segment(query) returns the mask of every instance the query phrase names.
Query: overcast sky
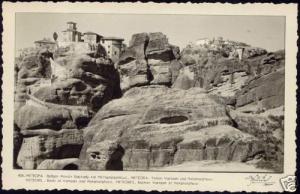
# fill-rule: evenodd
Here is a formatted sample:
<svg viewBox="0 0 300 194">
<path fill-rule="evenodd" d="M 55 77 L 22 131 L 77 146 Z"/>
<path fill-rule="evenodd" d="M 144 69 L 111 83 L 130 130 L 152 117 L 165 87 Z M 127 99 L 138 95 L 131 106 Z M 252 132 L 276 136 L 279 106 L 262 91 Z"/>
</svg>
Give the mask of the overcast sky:
<svg viewBox="0 0 300 194">
<path fill-rule="evenodd" d="M 213 16 L 191 15 L 155 15 L 109 14 L 76 14 L 30 13 L 18 13 L 16 16 L 16 49 L 24 48 L 33 46 L 34 41 L 47 37 L 52 38 L 53 32 L 60 32 L 66 28 L 66 22 L 71 21 L 76 22 L 78 30 L 82 32 L 89 31 L 93 31 L 104 36 L 115 36 L 124 38 L 127 45 L 133 33 L 146 32 L 162 32 L 168 36 L 170 44 L 178 45 L 182 49 L 190 42 L 194 41 L 200 38 L 211 38 L 221 36 L 226 39 L 239 41 L 247 43 L 253 46 L 265 48 L 270 51 L 284 49 L 284 37 L 285 17 L 255 16 Z"/>
</svg>

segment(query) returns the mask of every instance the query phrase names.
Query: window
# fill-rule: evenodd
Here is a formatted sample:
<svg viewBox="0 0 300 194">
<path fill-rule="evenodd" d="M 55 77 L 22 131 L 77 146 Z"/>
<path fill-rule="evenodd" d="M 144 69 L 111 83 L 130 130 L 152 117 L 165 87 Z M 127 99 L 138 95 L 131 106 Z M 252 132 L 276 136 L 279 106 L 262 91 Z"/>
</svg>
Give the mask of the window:
<svg viewBox="0 0 300 194">
<path fill-rule="evenodd" d="M 116 52 L 115 50 L 114 55 L 117 55 L 117 51 Z"/>
<path fill-rule="evenodd" d="M 103 43 L 106 41 L 103 39 L 102 42 Z"/>
<path fill-rule="evenodd" d="M 110 54 L 110 51 L 108 51 L 108 54 Z"/>
</svg>

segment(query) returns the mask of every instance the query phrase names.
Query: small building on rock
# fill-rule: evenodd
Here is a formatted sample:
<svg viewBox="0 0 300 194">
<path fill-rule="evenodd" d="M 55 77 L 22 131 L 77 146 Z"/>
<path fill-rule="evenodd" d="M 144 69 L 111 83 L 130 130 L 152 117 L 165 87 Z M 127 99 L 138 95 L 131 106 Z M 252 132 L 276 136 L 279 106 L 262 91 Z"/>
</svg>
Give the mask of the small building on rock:
<svg viewBox="0 0 300 194">
<path fill-rule="evenodd" d="M 100 35 L 94 32 L 89 32 L 91 31 L 83 33 L 83 41 L 87 43 L 95 44 L 100 42 L 100 40 L 103 36 Z"/>
<path fill-rule="evenodd" d="M 44 38 L 43 40 L 38 40 L 34 42 L 34 43 L 36 47 L 36 48 L 41 49 L 48 49 L 50 51 L 54 51 L 56 49 L 57 45 L 57 43 L 53 41 L 52 41 L 49 39 Z"/>
<path fill-rule="evenodd" d="M 123 38 L 113 37 L 103 37 L 101 40 L 101 44 L 105 49 L 109 58 L 111 58 L 113 62 L 115 62 L 119 59 L 121 52 L 123 49 L 123 43 L 124 39 Z"/>
<path fill-rule="evenodd" d="M 77 30 L 76 23 L 74 22 L 67 22 L 67 29 L 63 31 L 62 32 L 62 41 L 65 42 L 80 42 L 81 40 L 81 33 L 78 31 Z"/>
</svg>

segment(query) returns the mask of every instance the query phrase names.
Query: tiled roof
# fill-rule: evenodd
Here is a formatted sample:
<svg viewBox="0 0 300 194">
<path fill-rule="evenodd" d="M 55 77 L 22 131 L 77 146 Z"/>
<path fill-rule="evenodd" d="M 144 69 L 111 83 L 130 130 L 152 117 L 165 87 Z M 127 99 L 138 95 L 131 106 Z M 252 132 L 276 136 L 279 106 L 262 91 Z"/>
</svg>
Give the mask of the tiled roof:
<svg viewBox="0 0 300 194">
<path fill-rule="evenodd" d="M 102 38 L 102 36 L 94 32 L 88 31 L 83 33 L 83 34 L 96 35 L 101 36 Z"/>
<path fill-rule="evenodd" d="M 119 40 L 124 41 L 124 39 L 123 38 L 115 37 L 104 37 L 101 39 L 108 40 Z"/>
</svg>

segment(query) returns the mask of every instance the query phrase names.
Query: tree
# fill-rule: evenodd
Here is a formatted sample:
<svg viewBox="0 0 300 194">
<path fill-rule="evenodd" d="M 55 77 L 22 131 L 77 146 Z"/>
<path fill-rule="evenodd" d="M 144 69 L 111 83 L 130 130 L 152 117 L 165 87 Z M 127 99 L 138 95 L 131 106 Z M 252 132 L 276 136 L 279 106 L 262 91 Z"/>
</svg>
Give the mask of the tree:
<svg viewBox="0 0 300 194">
<path fill-rule="evenodd" d="M 57 41 L 58 35 L 55 31 L 53 34 L 53 38 L 56 42 Z"/>
</svg>

